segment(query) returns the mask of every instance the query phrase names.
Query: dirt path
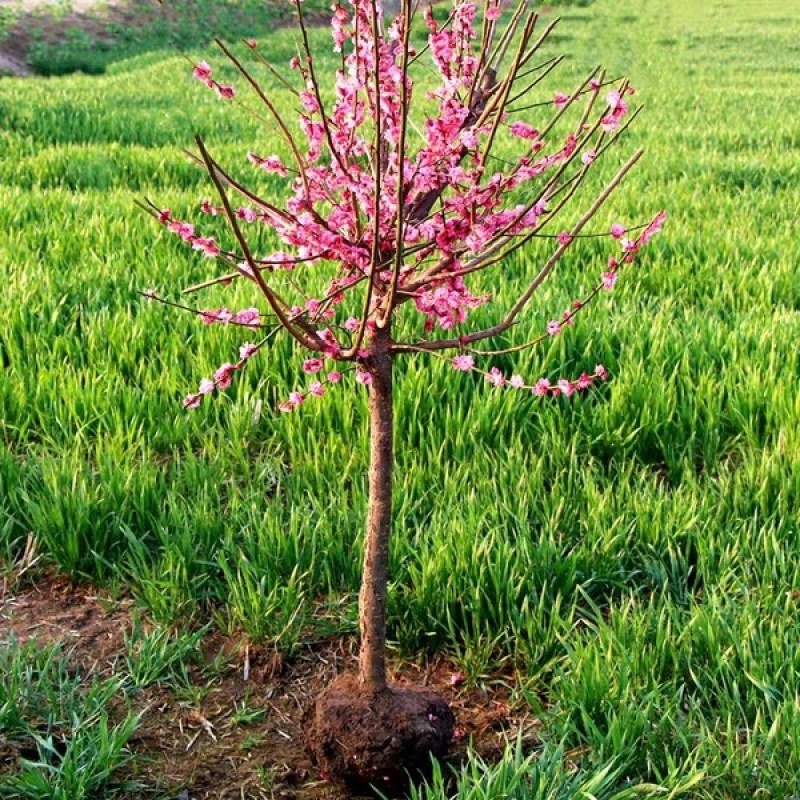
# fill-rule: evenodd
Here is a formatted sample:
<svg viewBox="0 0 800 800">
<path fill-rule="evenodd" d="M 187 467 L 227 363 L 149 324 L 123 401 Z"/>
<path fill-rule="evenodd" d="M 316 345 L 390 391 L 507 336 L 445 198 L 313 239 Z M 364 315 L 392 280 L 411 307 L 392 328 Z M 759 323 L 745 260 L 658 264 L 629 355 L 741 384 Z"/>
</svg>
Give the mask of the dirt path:
<svg viewBox="0 0 800 800">
<path fill-rule="evenodd" d="M 0 77 L 6 76 L 23 77 L 30 77 L 33 73 L 25 62 L 10 54 L 5 53 L 0 50 Z"/>
<path fill-rule="evenodd" d="M 59 7 L 63 4 L 58 0 L 0 0 L 0 7 L 20 8 L 24 11 L 31 11 L 43 9 Z M 90 9 L 98 5 L 98 0 L 73 0 L 72 5 L 73 12 L 84 13 Z"/>
<path fill-rule="evenodd" d="M 62 28 L 71 27 L 96 27 L 96 21 L 93 17 L 93 12 L 97 10 L 104 12 L 124 6 L 124 0 L 70 0 L 71 11 L 65 14 L 63 10 L 63 0 L 0 0 L 0 11 L 11 9 L 20 15 L 11 26 L 7 37 L 0 36 L 0 76 L 29 77 L 35 74 L 25 59 L 31 35 L 35 28 L 35 21 L 39 21 L 52 10 L 58 10 L 57 26 Z M 0 27 L 0 35 L 4 31 Z"/>
</svg>

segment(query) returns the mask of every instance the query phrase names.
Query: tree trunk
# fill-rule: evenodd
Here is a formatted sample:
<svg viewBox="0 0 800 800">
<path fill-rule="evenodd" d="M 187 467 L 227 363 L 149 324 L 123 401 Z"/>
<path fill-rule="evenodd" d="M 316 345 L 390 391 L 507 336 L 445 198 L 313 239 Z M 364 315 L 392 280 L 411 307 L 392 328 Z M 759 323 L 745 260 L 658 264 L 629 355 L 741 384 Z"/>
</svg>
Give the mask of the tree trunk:
<svg viewBox="0 0 800 800">
<path fill-rule="evenodd" d="M 446 755 L 455 729 L 455 716 L 443 698 L 426 687 L 388 686 L 385 661 L 387 593 L 392 506 L 393 432 L 392 365 L 389 328 L 371 332 L 368 340 L 370 353 L 364 365 L 371 376 L 369 389 L 370 443 L 369 495 L 363 572 L 359 603 L 361 642 L 358 675 L 342 674 L 322 692 L 307 719 L 308 747 L 314 762 L 329 779 L 342 783 L 359 794 L 374 794 L 373 788 L 376 784 L 390 797 L 406 796 L 410 778 L 430 778 L 433 757 L 439 759 Z"/>
<path fill-rule="evenodd" d="M 359 602 L 361 641 L 359 664 L 359 681 L 367 691 L 377 693 L 386 689 L 386 670 L 385 659 L 387 592 L 392 505 L 393 430 L 392 359 L 389 351 L 390 333 L 388 327 L 375 331 L 371 338 L 373 354 L 368 365 L 372 380 L 369 387 L 370 446 L 369 492 L 363 573 Z"/>
</svg>

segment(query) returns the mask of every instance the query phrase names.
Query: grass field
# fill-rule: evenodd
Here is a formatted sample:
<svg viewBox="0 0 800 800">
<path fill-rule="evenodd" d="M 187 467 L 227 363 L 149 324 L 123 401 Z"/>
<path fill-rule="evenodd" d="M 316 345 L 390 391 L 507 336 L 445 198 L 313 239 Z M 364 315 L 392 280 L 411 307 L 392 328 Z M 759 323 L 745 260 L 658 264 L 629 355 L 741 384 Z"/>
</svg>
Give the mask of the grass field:
<svg viewBox="0 0 800 800">
<path fill-rule="evenodd" d="M 589 398 L 559 403 L 511 397 L 437 363 L 403 359 L 397 380 L 397 487 L 389 627 L 396 657 L 445 652 L 475 685 L 510 681 L 513 701 L 541 719 L 541 744 L 484 771 L 477 760 L 465 768 L 459 798 L 613 798 L 649 784 L 664 797 L 793 800 L 800 796 L 800 213 L 800 0 L 600 0 L 589 7 L 567 9 L 551 50 L 570 54 L 556 86 L 567 87 L 596 63 L 629 73 L 646 107 L 625 147 L 643 144 L 648 155 L 596 225 L 668 209 L 670 224 L 635 268 L 552 348 L 527 354 L 516 363 L 523 374 L 577 373 L 602 361 L 614 380 Z M 364 395 L 347 385 L 287 419 L 273 408 L 301 379 L 288 341 L 276 343 L 224 398 L 187 415 L 179 398 L 239 347 L 241 337 L 141 301 L 134 290 L 156 285 L 168 292 L 211 275 L 207 261 L 189 255 L 132 206 L 143 195 L 182 213 L 208 193 L 202 174 L 178 153 L 199 131 L 217 154 L 244 171 L 246 150 L 278 150 L 255 121 L 216 103 L 174 54 L 152 53 L 110 65 L 106 76 L 0 81 L 0 563 L 12 594 L 54 566 L 77 582 L 91 581 L 116 597 L 131 597 L 160 631 L 176 626 L 174 670 L 194 645 L 178 646 L 205 624 L 277 646 L 290 657 L 317 635 L 354 632 L 367 457 Z M 98 713 L 108 695 L 135 687 L 142 654 L 73 689 L 63 653 L 7 643 L 0 650 L 0 739 L 41 734 L 41 720 L 72 719 L 71 749 L 49 760 L 51 768 L 0 762 L 0 797 L 79 799 L 112 795 L 111 769 L 130 757 L 124 746 L 137 720 L 130 713 L 110 731 Z M 525 322 L 537 329 L 597 276 L 609 253 L 608 244 L 589 244 L 571 255 Z M 505 298 L 545 249 L 536 246 L 508 263 Z M 13 576 L 30 533 L 43 559 L 19 581 Z M 291 40 L 281 31 L 264 40 L 276 62 L 292 56 Z M 246 290 L 204 297 L 204 304 L 250 305 Z M 421 796 L 447 797 L 443 779 Z"/>
<path fill-rule="evenodd" d="M 156 50 L 180 50 L 206 43 L 222 31 L 235 40 L 256 31 L 291 21 L 291 7 L 283 3 L 271 3 L 258 0 L 174 0 L 160 4 L 150 0 L 20 0 L 3 0 L 0 4 L 0 44 L 19 60 L 26 62 L 40 75 L 57 75 L 81 72 L 88 74 L 102 73 L 112 63 Z M 307 13 L 316 16 L 328 6 L 311 0 Z"/>
</svg>

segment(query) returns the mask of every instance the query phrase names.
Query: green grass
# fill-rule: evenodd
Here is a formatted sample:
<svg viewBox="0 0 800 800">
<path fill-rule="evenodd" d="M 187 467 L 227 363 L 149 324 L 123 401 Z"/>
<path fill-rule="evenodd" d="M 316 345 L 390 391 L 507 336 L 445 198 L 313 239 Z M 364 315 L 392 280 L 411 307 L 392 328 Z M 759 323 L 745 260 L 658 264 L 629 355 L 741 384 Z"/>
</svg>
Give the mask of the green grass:
<svg viewBox="0 0 800 800">
<path fill-rule="evenodd" d="M 647 147 L 646 159 L 596 226 L 668 208 L 669 226 L 633 271 L 552 348 L 523 356 L 516 364 L 524 375 L 576 373 L 601 361 L 613 372 L 612 384 L 584 400 L 546 403 L 499 393 L 438 363 L 403 359 L 397 369 L 398 454 L 389 633 L 401 653 L 442 650 L 455 655 L 472 681 L 482 682 L 502 663 L 518 669 L 517 696 L 545 721 L 541 760 L 527 762 L 510 752 L 504 765 L 465 775 L 459 798 L 495 797 L 502 786 L 522 797 L 612 797 L 638 784 L 659 784 L 664 795 L 719 799 L 796 797 L 800 772 L 800 631 L 796 624 L 800 583 L 800 271 L 800 134 L 796 123 L 799 2 L 621 0 L 570 10 L 561 35 L 571 58 L 556 86 L 564 87 L 597 63 L 628 71 L 647 106 L 629 141 Z M 199 131 L 222 158 L 247 175 L 246 150 L 281 150 L 257 123 L 222 106 L 190 78 L 181 58 L 151 54 L 113 64 L 103 78 L 76 77 L 0 84 L 0 280 L 0 362 L 0 554 L 11 561 L 33 531 L 46 557 L 71 575 L 125 587 L 161 625 L 215 622 L 290 650 L 315 631 L 354 630 L 367 457 L 364 395 L 344 385 L 289 419 L 274 413 L 275 402 L 302 381 L 291 344 L 279 340 L 224 398 L 191 415 L 180 409 L 180 396 L 236 351 L 242 337 L 141 302 L 134 291 L 155 284 L 170 292 L 209 275 L 209 263 L 189 255 L 133 208 L 133 199 L 147 195 L 182 214 L 210 190 L 178 151 Z M 567 259 L 522 327 L 539 327 L 593 280 L 610 252 L 606 244 L 588 244 Z M 543 249 L 537 246 L 508 262 L 498 307 L 504 306 Z M 267 42 L 274 61 L 292 56 L 291 39 L 279 32 Z M 240 289 L 203 298 L 203 303 L 251 304 Z M 562 753 L 578 753 L 579 773 L 571 774 Z M 526 795 L 513 781 L 544 787 Z M 445 796 L 442 783 L 428 797 Z"/>
<path fill-rule="evenodd" d="M 37 73 L 43 75 L 61 75 L 77 72 L 100 75 L 110 64 L 138 55 L 155 52 L 168 53 L 208 43 L 221 32 L 232 38 L 259 35 L 291 20 L 291 7 L 285 3 L 256 0 L 173 0 L 159 5 L 155 0 L 128 0 L 123 9 L 109 8 L 107 3 L 97 2 L 96 7 L 80 16 L 71 15 L 71 0 L 64 0 L 58 4 L 38 9 L 24 18 L 21 32 L 27 42 L 27 60 Z M 0 43 L 20 32 L 19 7 L 0 7 Z M 327 10 L 327 5 L 313 0 L 305 12 L 312 14 Z"/>
<path fill-rule="evenodd" d="M 18 800 L 85 800 L 112 795 L 121 787 L 113 782 L 112 775 L 132 759 L 127 744 L 137 724 L 137 717 L 131 713 L 122 714 L 116 723 L 109 720 L 109 705 L 122 689 L 122 682 L 116 677 L 104 679 L 69 669 L 61 648 L 41 645 L 35 641 L 22 647 L 11 641 L 0 641 L 0 746 L 8 742 L 19 748 L 18 769 L 10 773 L 0 769 L 0 797 Z"/>
</svg>

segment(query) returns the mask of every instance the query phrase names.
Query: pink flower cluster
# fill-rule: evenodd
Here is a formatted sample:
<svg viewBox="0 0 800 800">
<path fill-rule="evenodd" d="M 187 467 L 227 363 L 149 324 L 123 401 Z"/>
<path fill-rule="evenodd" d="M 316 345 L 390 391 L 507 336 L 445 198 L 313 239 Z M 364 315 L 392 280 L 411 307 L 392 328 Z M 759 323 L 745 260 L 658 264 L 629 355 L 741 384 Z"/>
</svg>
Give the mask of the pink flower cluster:
<svg viewBox="0 0 800 800">
<path fill-rule="evenodd" d="M 206 257 L 214 258 L 220 255 L 222 251 L 213 237 L 201 237 L 196 235 L 194 225 L 172 218 L 172 212 L 168 209 L 163 209 L 157 214 L 158 221 L 165 225 L 168 230 L 178 236 L 184 241 L 190 244 L 194 250 L 201 251 Z"/>
<path fill-rule="evenodd" d="M 314 380 L 309 386 L 306 392 L 296 390 L 290 393 L 288 399 L 278 404 L 279 411 L 286 413 L 294 410 L 298 408 L 303 404 L 307 397 L 323 397 L 326 391 L 325 384 L 336 384 L 340 382 L 342 378 L 342 373 L 338 371 L 329 371 L 323 380 Z M 305 361 L 304 368 L 307 373 L 317 373 L 322 367 L 321 363 L 318 370 L 316 363 L 311 370 L 306 368 L 312 359 Z M 321 361 L 321 359 L 316 359 L 312 361 Z"/>
<path fill-rule="evenodd" d="M 212 78 L 212 69 L 208 63 L 202 61 L 195 65 L 192 71 L 194 77 L 216 92 L 221 99 L 232 99 L 235 95 L 235 87 L 231 85 L 221 84 Z"/>
<path fill-rule="evenodd" d="M 239 360 L 235 363 L 226 362 L 215 371 L 212 378 L 203 378 L 200 382 L 197 392 L 184 396 L 183 407 L 189 409 L 195 409 L 199 407 L 203 398 L 216 390 L 225 391 L 231 386 L 234 372 L 243 368 L 246 363 L 258 351 L 258 345 L 247 342 L 239 348 Z"/>
<path fill-rule="evenodd" d="M 485 303 L 489 300 L 489 296 L 476 297 L 467 289 L 460 275 L 453 278 L 445 278 L 417 297 L 415 303 L 418 310 L 427 315 L 426 329 L 431 331 L 436 321 L 443 330 L 448 330 L 466 321 L 468 310 L 476 308 Z"/>
<path fill-rule="evenodd" d="M 627 238 L 628 230 L 625 225 L 618 223 L 612 224 L 610 230 L 611 237 L 619 241 L 623 254 L 624 263 L 629 264 L 634 261 L 642 246 L 646 245 L 662 228 L 667 218 L 666 212 L 662 211 L 657 214 L 636 239 Z M 564 328 L 574 324 L 574 315 L 584 307 L 586 301 L 574 300 L 571 309 L 564 311 L 561 320 L 554 319 L 547 323 L 546 332 L 548 336 L 555 336 L 561 333 Z M 614 256 L 608 259 L 608 270 L 600 274 L 600 282 L 589 298 L 593 297 L 597 290 L 611 291 L 616 286 L 620 264 L 620 260 Z M 561 233 L 557 238 L 562 245 L 567 245 L 572 241 L 568 233 Z"/>
<path fill-rule="evenodd" d="M 275 173 L 282 177 L 288 177 L 288 171 L 278 156 L 274 155 L 263 158 L 250 151 L 247 155 L 248 160 L 254 165 L 268 173 Z"/>
<path fill-rule="evenodd" d="M 261 327 L 260 314 L 259 310 L 254 307 L 248 308 L 234 313 L 225 307 L 221 307 L 216 309 L 206 309 L 200 312 L 199 316 L 203 324 L 210 325 L 218 323 L 225 324 L 232 324 L 255 328 Z"/>
<path fill-rule="evenodd" d="M 585 391 L 592 387 L 596 381 L 606 381 L 610 375 L 602 364 L 597 364 L 592 374 L 584 372 L 575 380 L 559 379 L 553 382 L 546 378 L 541 378 L 529 385 L 521 375 L 515 374 L 508 378 L 496 367 L 492 367 L 488 372 L 483 373 L 486 380 L 494 387 L 529 390 L 531 394 L 541 397 L 550 396 L 562 396 L 569 397 L 576 393 Z M 453 367 L 458 370 L 465 371 L 473 368 L 470 356 L 456 356 L 452 361 Z"/>
<path fill-rule="evenodd" d="M 610 132 L 617 129 L 623 117 L 628 113 L 629 109 L 628 103 L 624 100 L 621 92 L 617 90 L 607 92 L 606 101 L 609 111 L 601 121 L 601 127 L 606 132 Z M 629 86 L 626 93 L 633 94 L 635 90 Z"/>
<path fill-rule="evenodd" d="M 374 25 L 372 0 L 333 0 L 331 27 L 333 49 L 342 54 L 331 92 L 321 92 L 311 54 L 291 58 L 299 127 L 276 125 L 294 160 L 285 164 L 280 156 L 246 153 L 250 164 L 266 173 L 288 179 L 286 201 L 277 206 L 231 181 L 225 185 L 245 196 L 244 206 L 228 210 L 237 224 L 267 225 L 278 249 L 269 255 L 253 254 L 239 239 L 240 253 L 223 251 L 213 236 L 200 236 L 191 223 L 175 219 L 168 208 L 156 213 L 159 221 L 197 251 L 231 265 L 238 272 L 208 282 L 227 283 L 242 276 L 260 285 L 276 314 L 314 354 L 303 362 L 303 372 L 315 378 L 306 390 L 293 392 L 279 407 L 284 412 L 298 408 L 310 396 L 324 396 L 327 384 L 340 382 L 343 373 L 326 369 L 325 359 L 353 361 L 355 383 L 368 386 L 373 377 L 366 367 L 373 336 L 387 314 L 406 302 L 427 333 L 466 325 L 472 311 L 492 301 L 491 294 L 479 294 L 469 275 L 482 267 L 481 259 L 541 233 L 562 206 L 554 191 L 573 158 L 580 174 L 597 160 L 604 137 L 576 112 L 572 132 L 561 132 L 584 93 L 594 92 L 593 102 L 606 85 L 605 108 L 595 116 L 603 133 L 615 132 L 629 110 L 626 96 L 634 92 L 626 83 L 589 80 L 587 89 L 554 93 L 541 126 L 491 113 L 498 86 L 484 85 L 484 65 L 478 55 L 485 26 L 493 29 L 502 12 L 497 0 L 486 2 L 483 21 L 473 0 L 456 0 L 445 16 L 429 4 L 424 11 L 428 55 L 438 76 L 428 96 L 430 112 L 412 125 L 414 148 L 400 142 L 407 132 L 405 98 L 410 106 L 417 90 L 402 63 L 407 21 L 402 16 Z M 558 336 L 598 291 L 614 289 L 620 265 L 629 263 L 665 222 L 661 214 L 636 237 L 618 222 L 609 231 L 623 252 L 610 260 L 593 293 L 547 323 L 541 338 Z M 484 374 L 493 385 L 529 390 L 538 395 L 575 394 L 608 377 L 600 364 L 593 374 L 551 384 L 544 378 L 529 386 L 520 375 L 503 376 L 495 367 Z M 251 354 L 234 364 L 225 364 L 184 402 L 194 409 L 205 395 L 224 390 Z M 199 311 L 202 322 L 263 327 L 256 307 L 234 312 L 224 307 Z M 525 149 L 520 158 L 497 167 L 488 150 L 500 125 Z M 302 279 L 304 270 L 331 263 L 335 266 L 325 294 L 309 297 Z M 209 64 L 202 60 L 192 68 L 193 75 L 225 100 L 235 97 L 235 87 L 217 82 Z M 581 234 L 579 224 L 573 231 L 553 229 L 561 253 Z M 367 301 L 357 298 L 366 320 L 350 316 L 353 305 L 347 302 L 357 286 L 367 291 Z M 474 355 L 461 352 L 451 360 L 455 370 L 476 370 Z M 223 216 L 226 209 L 205 198 L 199 208 L 206 216 Z M 282 298 L 276 307 L 264 279 Z M 557 129 L 547 119 L 562 118 Z M 382 145 L 375 152 L 374 133 Z M 407 57 L 418 56 L 412 44 Z"/>
</svg>

